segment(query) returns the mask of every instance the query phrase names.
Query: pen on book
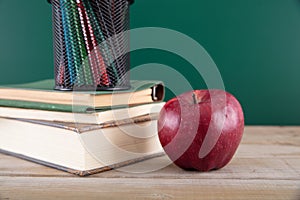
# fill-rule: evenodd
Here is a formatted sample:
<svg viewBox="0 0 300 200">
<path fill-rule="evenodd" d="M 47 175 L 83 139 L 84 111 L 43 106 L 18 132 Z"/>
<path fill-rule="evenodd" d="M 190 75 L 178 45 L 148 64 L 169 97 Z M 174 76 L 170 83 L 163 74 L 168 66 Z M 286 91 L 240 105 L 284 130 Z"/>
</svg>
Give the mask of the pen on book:
<svg viewBox="0 0 300 200">
<path fill-rule="evenodd" d="M 102 52 L 104 59 L 105 59 L 107 68 L 109 68 L 110 67 L 113 73 L 113 74 L 110 75 L 108 74 L 110 78 L 108 79 L 116 79 L 118 82 L 119 78 L 118 72 L 117 70 L 114 61 L 113 49 L 108 46 L 108 41 L 106 41 L 105 37 L 102 30 L 106 30 L 107 35 L 109 35 L 107 31 L 109 31 L 108 30 L 105 24 L 106 23 L 105 20 L 102 20 L 103 26 L 103 28 L 101 28 L 101 22 L 98 21 L 95 12 L 98 10 L 93 10 L 93 8 L 90 2 L 91 1 L 84 1 L 84 3 L 86 6 L 87 11 L 90 15 L 91 19 L 91 24 L 95 33 L 96 38 L 98 43 L 98 49 Z M 97 4 L 97 1 L 91 0 L 92 3 Z M 99 15 L 102 16 L 102 13 L 103 12 L 99 11 Z"/>
<path fill-rule="evenodd" d="M 81 64 L 83 69 L 85 84 L 89 85 L 93 85 L 94 83 L 94 79 L 92 75 L 93 72 L 92 72 L 90 63 L 88 57 L 89 59 L 89 54 L 87 50 L 88 50 L 86 46 L 85 46 L 87 41 L 86 36 L 87 38 L 86 27 L 84 23 L 84 14 L 82 10 L 82 7 L 77 5 L 81 2 L 77 1 L 76 2 L 77 6 L 78 16 L 76 20 L 78 21 L 78 30 L 77 32 L 80 43 L 80 47 L 79 51 L 81 59 Z M 80 28 L 81 26 L 81 30 Z"/>
<path fill-rule="evenodd" d="M 80 0 L 76 0 L 80 18 L 82 29 L 82 31 L 84 36 L 85 44 L 87 51 L 93 75 L 93 79 L 94 79 L 96 85 L 103 85 L 108 86 L 109 82 L 104 61 L 100 52 L 98 48 L 98 44 L 94 33 L 88 13 L 82 1 Z"/>
</svg>

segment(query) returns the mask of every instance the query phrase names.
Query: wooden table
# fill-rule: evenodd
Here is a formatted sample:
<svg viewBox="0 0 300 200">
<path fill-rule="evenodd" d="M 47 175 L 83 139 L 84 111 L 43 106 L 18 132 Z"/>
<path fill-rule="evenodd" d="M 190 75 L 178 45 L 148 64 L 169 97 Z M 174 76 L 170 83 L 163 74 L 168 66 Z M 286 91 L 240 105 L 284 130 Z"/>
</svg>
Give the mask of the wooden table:
<svg viewBox="0 0 300 200">
<path fill-rule="evenodd" d="M 268 199 L 272 200 L 287 199 L 300 200 L 300 127 L 247 127 L 241 144 L 235 157 L 228 166 L 220 170 L 207 173 L 184 171 L 171 164 L 164 168 L 154 172 L 137 174 L 122 172 L 122 169 L 103 173 L 84 178 L 77 177 L 70 174 L 59 171 L 9 156 L 4 155 L 0 155 L 0 200 L 17 199 L 119 199 L 209 199 L 215 200 L 220 199 L 243 199 L 247 200 L 256 199 Z M 156 166 L 168 160 L 165 156 L 139 163 L 140 167 L 147 166 Z"/>
</svg>

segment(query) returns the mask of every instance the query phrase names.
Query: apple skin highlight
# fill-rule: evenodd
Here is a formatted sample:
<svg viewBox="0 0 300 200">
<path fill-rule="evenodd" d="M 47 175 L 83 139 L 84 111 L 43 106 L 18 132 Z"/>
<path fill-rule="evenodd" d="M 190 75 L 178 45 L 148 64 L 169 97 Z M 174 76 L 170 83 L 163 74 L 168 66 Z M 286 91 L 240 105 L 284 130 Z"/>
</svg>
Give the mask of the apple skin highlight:
<svg viewBox="0 0 300 200">
<path fill-rule="evenodd" d="M 196 90 L 182 94 L 177 97 L 172 99 L 166 103 L 160 113 L 158 123 L 158 132 L 160 141 L 166 153 L 175 164 L 180 167 L 187 170 L 209 171 L 222 168 L 228 164 L 233 157 L 241 141 L 244 130 L 244 115 L 241 105 L 235 97 L 227 92 L 220 90 Z"/>
</svg>

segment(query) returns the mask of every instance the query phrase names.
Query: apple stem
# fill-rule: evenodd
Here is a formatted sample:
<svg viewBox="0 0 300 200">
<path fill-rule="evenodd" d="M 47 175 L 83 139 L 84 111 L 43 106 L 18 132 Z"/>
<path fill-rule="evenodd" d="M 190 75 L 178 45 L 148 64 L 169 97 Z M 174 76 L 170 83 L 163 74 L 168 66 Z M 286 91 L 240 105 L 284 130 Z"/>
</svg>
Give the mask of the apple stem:
<svg viewBox="0 0 300 200">
<path fill-rule="evenodd" d="M 192 94 L 193 98 L 194 104 L 198 104 L 198 103 L 195 93 L 193 91 L 193 96 Z"/>
</svg>

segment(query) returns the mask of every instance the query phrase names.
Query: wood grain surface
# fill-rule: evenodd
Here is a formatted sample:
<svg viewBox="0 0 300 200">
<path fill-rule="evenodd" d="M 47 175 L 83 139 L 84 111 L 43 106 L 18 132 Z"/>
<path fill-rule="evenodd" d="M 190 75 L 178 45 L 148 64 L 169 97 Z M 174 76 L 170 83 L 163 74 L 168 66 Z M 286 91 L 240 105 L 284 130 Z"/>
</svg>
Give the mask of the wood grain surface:
<svg viewBox="0 0 300 200">
<path fill-rule="evenodd" d="M 106 172 L 83 178 L 9 156 L 0 154 L 0 200 L 17 199 L 137 199 L 210 199 L 214 200 L 223 199 L 229 200 L 236 199 L 268 199 L 273 200 L 282 199 L 300 200 L 300 127 L 246 127 L 242 142 L 233 160 L 224 168 L 220 170 L 204 173 L 192 171 L 185 171 L 171 164 L 167 157 L 160 157 L 116 170 Z"/>
</svg>

